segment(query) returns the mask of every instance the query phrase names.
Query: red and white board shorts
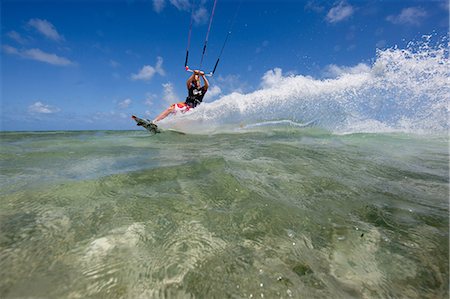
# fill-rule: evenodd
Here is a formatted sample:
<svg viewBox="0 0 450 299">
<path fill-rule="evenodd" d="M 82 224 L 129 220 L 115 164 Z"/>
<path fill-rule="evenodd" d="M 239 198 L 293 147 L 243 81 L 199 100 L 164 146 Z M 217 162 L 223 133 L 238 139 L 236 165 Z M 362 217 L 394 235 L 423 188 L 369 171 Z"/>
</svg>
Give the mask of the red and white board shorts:
<svg viewBox="0 0 450 299">
<path fill-rule="evenodd" d="M 185 102 L 179 102 L 181 103 L 172 104 L 170 107 L 172 110 L 173 108 L 172 113 L 179 113 L 177 112 L 185 113 L 190 110 L 190 106 L 184 103 Z"/>
</svg>

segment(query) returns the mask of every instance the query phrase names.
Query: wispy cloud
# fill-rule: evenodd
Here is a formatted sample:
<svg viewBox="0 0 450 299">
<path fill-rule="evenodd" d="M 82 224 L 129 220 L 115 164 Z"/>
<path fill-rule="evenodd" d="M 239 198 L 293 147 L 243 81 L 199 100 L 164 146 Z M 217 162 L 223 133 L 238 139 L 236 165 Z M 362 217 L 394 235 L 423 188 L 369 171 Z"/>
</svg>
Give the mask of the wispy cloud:
<svg viewBox="0 0 450 299">
<path fill-rule="evenodd" d="M 180 102 L 180 99 L 176 94 L 174 90 L 173 84 L 169 82 L 170 83 L 165 83 L 161 86 L 163 86 L 163 100 L 167 102 L 168 103 L 173 103 Z"/>
<path fill-rule="evenodd" d="M 189 0 L 169 0 L 171 4 L 177 8 L 179 10 L 185 11 L 189 11 L 191 8 L 191 6 Z"/>
<path fill-rule="evenodd" d="M 132 101 L 130 98 L 128 98 L 122 101 L 117 104 L 120 109 L 125 109 L 129 107 L 131 105 Z"/>
<path fill-rule="evenodd" d="M 156 65 L 154 67 L 149 65 L 147 65 L 143 66 L 141 70 L 136 74 L 132 74 L 131 77 L 132 80 L 139 80 L 148 81 L 152 79 L 155 74 L 160 74 L 158 75 L 164 76 L 165 75 L 165 71 L 162 67 L 163 62 L 163 58 L 158 56 Z"/>
<path fill-rule="evenodd" d="M 23 49 L 18 49 L 8 45 L 3 45 L 3 51 L 8 54 L 12 55 L 16 55 L 23 58 L 28 59 L 34 60 L 54 65 L 61 66 L 70 66 L 75 64 L 68 59 L 57 55 L 52 53 L 48 53 L 36 48 L 21 50 Z"/>
<path fill-rule="evenodd" d="M 264 48 L 265 48 L 269 45 L 269 41 L 265 40 L 264 40 L 261 45 L 262 46 L 257 47 L 255 51 L 256 54 L 258 54 L 262 52 Z"/>
<path fill-rule="evenodd" d="M 11 46 L 7 45 L 3 45 L 3 47 L 2 47 L 4 52 L 8 54 L 15 55 L 20 55 L 19 50 Z"/>
<path fill-rule="evenodd" d="M 217 85 L 219 85 L 221 88 L 222 93 L 241 92 L 243 92 L 249 88 L 247 84 L 244 80 L 243 81 L 239 75 L 234 75 L 230 74 L 232 75 L 223 76 L 219 75 L 216 79 Z"/>
<path fill-rule="evenodd" d="M 203 7 L 200 7 L 194 12 L 193 17 L 195 24 L 204 24 L 208 21 L 209 15 L 209 13 L 207 9 Z"/>
<path fill-rule="evenodd" d="M 111 59 L 109 62 L 109 64 L 112 68 L 116 68 L 120 66 L 120 65 L 121 64 L 116 61 Z"/>
<path fill-rule="evenodd" d="M 47 53 L 39 49 L 28 49 L 30 50 L 25 50 L 23 53 L 24 57 L 51 64 L 61 66 L 68 66 L 74 64 L 68 59 L 51 53 Z"/>
<path fill-rule="evenodd" d="M 411 7 L 403 9 L 398 15 L 391 15 L 386 18 L 386 20 L 394 24 L 407 25 L 420 25 L 423 19 L 425 19 L 428 15 L 428 14 L 424 9 L 417 7 Z"/>
<path fill-rule="evenodd" d="M 450 1 L 446 0 L 444 0 L 440 2 L 440 7 L 444 10 L 448 11 L 450 8 Z"/>
<path fill-rule="evenodd" d="M 154 102 L 154 100 L 158 98 L 155 94 L 148 93 L 147 92 L 146 97 L 144 101 L 144 104 L 148 106 L 153 106 Z"/>
<path fill-rule="evenodd" d="M 36 30 L 47 38 L 54 41 L 63 41 L 64 37 L 58 33 L 56 29 L 53 24 L 46 20 L 38 19 L 31 19 L 27 24 Z"/>
<path fill-rule="evenodd" d="M 112 111 L 108 111 L 110 112 L 97 112 L 92 116 L 90 121 L 93 122 L 100 120 L 103 121 L 106 119 L 114 119 L 112 120 L 126 119 L 129 117 L 126 113 L 122 112 Z"/>
<path fill-rule="evenodd" d="M 181 11 L 190 11 L 191 7 L 192 7 L 190 2 L 188 1 L 190 0 L 169 0 L 170 4 L 171 4 Z M 153 0 L 153 8 L 155 12 L 159 13 L 164 9 L 166 4 L 166 0 Z"/>
<path fill-rule="evenodd" d="M 203 24 L 207 22 L 209 17 L 209 10 L 204 7 L 206 1 L 202 0 L 203 1 L 195 1 L 195 9 L 192 16 L 193 20 L 195 24 Z M 193 6 L 193 2 L 188 0 L 168 0 L 169 3 L 180 11 L 191 12 Z M 161 13 L 166 6 L 167 0 L 153 0 L 153 10 L 157 13 Z"/>
<path fill-rule="evenodd" d="M 329 23 L 337 23 L 342 21 L 350 17 L 354 12 L 354 8 L 350 5 L 348 4 L 344 1 L 343 1 L 331 8 L 327 14 L 326 19 Z"/>
<path fill-rule="evenodd" d="M 206 102 L 210 102 L 214 100 L 216 98 L 222 94 L 222 92 L 221 88 L 217 85 L 213 85 L 213 86 L 209 88 L 207 93 L 205 95 L 205 100 Z"/>
<path fill-rule="evenodd" d="M 141 80 L 146 81 L 151 80 L 154 75 L 155 75 L 157 71 L 156 70 L 153 66 L 146 65 L 142 67 L 142 69 L 136 74 L 132 74 L 131 77 L 134 80 Z"/>
<path fill-rule="evenodd" d="M 283 79 L 282 70 L 281 68 L 277 68 L 268 71 L 263 75 L 261 85 L 264 88 L 269 88 L 274 86 L 278 84 Z"/>
<path fill-rule="evenodd" d="M 387 40 L 382 39 L 380 40 L 376 43 L 376 47 L 379 49 L 381 49 L 385 47 L 386 47 L 387 42 L 385 41 Z"/>
<path fill-rule="evenodd" d="M 15 41 L 20 44 L 22 44 L 22 45 L 27 43 L 27 39 L 23 38 L 18 32 L 14 31 L 11 31 L 7 33 L 7 36 Z"/>
<path fill-rule="evenodd" d="M 305 10 L 314 11 L 312 12 L 320 13 L 324 11 L 325 9 L 325 8 L 323 4 L 316 0 L 309 0 L 304 7 Z"/>
<path fill-rule="evenodd" d="M 45 104 L 40 101 L 37 101 L 28 107 L 28 112 L 31 114 L 52 114 L 60 111 L 60 109 L 56 107 L 48 105 Z"/>
<path fill-rule="evenodd" d="M 137 59 L 141 58 L 141 55 L 138 54 L 133 51 L 133 50 L 128 49 L 124 52 L 128 55 L 134 58 L 139 58 Z"/>
<path fill-rule="evenodd" d="M 165 0 L 153 0 L 153 8 L 155 12 L 159 13 L 164 9 L 165 5 Z"/>
</svg>

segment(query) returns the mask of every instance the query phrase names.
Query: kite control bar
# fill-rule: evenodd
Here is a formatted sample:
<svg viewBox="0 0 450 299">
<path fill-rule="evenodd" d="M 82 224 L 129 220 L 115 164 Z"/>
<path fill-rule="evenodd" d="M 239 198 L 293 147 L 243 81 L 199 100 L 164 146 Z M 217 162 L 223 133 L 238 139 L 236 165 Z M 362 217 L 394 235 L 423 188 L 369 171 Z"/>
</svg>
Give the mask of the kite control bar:
<svg viewBox="0 0 450 299">
<path fill-rule="evenodd" d="M 194 73 L 194 70 L 191 70 L 187 65 L 185 68 L 186 71 Z M 210 73 L 205 73 L 204 75 L 209 77 L 213 76 L 213 72 L 208 72 Z"/>
</svg>

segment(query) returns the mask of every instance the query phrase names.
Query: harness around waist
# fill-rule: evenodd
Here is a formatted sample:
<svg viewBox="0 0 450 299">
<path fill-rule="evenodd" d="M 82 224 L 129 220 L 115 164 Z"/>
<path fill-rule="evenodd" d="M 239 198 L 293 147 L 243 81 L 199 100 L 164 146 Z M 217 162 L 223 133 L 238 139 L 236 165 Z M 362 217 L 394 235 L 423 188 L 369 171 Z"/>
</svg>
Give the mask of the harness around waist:
<svg viewBox="0 0 450 299">
<path fill-rule="evenodd" d="M 202 101 L 194 97 L 187 97 L 185 103 L 186 104 L 190 106 L 192 108 L 193 108 L 200 104 Z"/>
</svg>

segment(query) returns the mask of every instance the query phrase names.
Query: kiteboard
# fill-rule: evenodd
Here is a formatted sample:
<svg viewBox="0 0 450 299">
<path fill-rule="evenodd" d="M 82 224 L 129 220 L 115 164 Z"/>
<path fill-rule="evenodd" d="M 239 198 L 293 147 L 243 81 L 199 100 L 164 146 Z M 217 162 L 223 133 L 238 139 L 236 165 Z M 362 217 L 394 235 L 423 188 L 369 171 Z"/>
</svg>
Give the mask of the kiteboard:
<svg viewBox="0 0 450 299">
<path fill-rule="evenodd" d="M 147 119 L 140 118 L 134 115 L 132 115 L 131 118 L 136 122 L 137 126 L 141 126 L 153 134 L 156 134 L 161 132 L 156 124 Z"/>
<path fill-rule="evenodd" d="M 160 133 L 164 131 L 171 132 L 179 134 L 185 135 L 186 133 L 172 129 L 161 130 L 158 126 L 151 121 L 147 119 L 140 118 L 134 115 L 132 115 L 131 118 L 136 122 L 137 126 L 141 126 L 154 135 Z"/>
</svg>

